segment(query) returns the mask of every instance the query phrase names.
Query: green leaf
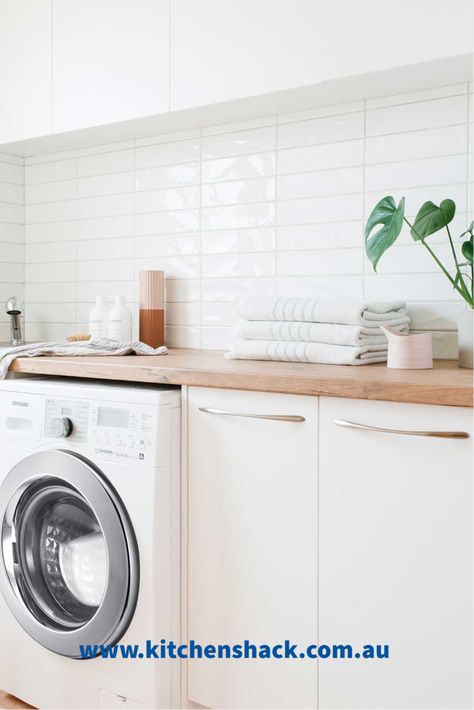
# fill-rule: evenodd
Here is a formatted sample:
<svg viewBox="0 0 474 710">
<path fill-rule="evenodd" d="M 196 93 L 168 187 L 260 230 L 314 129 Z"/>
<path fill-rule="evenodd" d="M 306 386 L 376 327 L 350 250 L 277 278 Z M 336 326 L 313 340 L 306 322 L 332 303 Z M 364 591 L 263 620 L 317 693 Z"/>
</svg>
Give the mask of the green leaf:
<svg viewBox="0 0 474 710">
<path fill-rule="evenodd" d="M 446 199 L 441 202 L 439 206 L 430 201 L 424 203 L 417 214 L 411 231 L 411 235 L 415 241 L 422 240 L 441 229 L 451 222 L 455 214 L 456 209 L 454 201 L 450 199 Z"/>
<path fill-rule="evenodd" d="M 471 236 L 471 238 L 463 243 L 461 249 L 463 255 L 470 264 L 474 263 L 473 262 L 473 254 L 474 250 L 473 243 L 473 236 Z"/>
<path fill-rule="evenodd" d="M 365 232 L 365 245 L 366 253 L 372 264 L 375 271 L 379 260 L 383 254 L 397 239 L 401 231 L 403 224 L 405 197 L 401 199 L 399 205 L 397 206 L 392 196 L 386 196 L 375 206 L 367 221 Z M 383 226 L 374 234 L 370 236 L 372 231 L 378 224 Z"/>
<path fill-rule="evenodd" d="M 472 236 L 474 233 L 474 221 L 472 221 L 466 231 L 461 234 L 460 237 L 462 237 L 466 235 L 466 234 L 470 234 Z"/>
</svg>

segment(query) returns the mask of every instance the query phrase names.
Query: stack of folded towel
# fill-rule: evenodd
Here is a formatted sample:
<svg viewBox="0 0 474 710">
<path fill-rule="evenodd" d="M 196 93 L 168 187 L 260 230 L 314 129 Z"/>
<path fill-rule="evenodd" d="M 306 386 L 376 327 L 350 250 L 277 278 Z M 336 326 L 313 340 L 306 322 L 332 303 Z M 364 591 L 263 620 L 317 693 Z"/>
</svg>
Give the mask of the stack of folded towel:
<svg viewBox="0 0 474 710">
<path fill-rule="evenodd" d="M 388 347 L 386 338 L 379 325 L 387 325 L 402 332 L 408 331 L 410 321 L 404 302 L 345 302 L 304 298 L 291 298 L 253 297 L 243 303 L 240 308 L 241 321 L 235 331 L 235 340 L 230 351 L 224 356 L 228 359 L 251 359 L 350 365 L 359 365 L 386 361 Z"/>
</svg>

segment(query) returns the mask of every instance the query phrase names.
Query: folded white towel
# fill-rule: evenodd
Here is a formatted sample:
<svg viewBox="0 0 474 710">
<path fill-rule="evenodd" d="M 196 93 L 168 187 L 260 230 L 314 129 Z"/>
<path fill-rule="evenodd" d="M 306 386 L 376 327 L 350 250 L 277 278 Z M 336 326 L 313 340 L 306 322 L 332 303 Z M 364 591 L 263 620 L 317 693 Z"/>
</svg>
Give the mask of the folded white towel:
<svg viewBox="0 0 474 710">
<path fill-rule="evenodd" d="M 5 379 L 10 365 L 17 357 L 34 357 L 43 355 L 52 356 L 87 356 L 136 354 L 137 355 L 163 355 L 168 353 L 165 345 L 155 349 L 138 341 L 120 342 L 104 338 L 99 338 L 88 341 L 64 342 L 50 342 L 34 343 L 16 346 L 11 346 L 0 348 L 0 379 Z"/>
<path fill-rule="evenodd" d="M 344 345 L 333 345 L 322 343 L 276 341 L 254 340 L 239 340 L 234 343 L 230 352 L 223 355 L 227 359 L 244 359 L 267 360 L 326 364 L 349 365 L 360 365 L 387 361 L 387 348 L 379 345 L 350 346 Z"/>
<path fill-rule="evenodd" d="M 331 323 L 353 325 L 375 326 L 386 323 L 392 326 L 405 325 L 407 321 L 406 305 L 403 301 L 385 302 L 346 302 L 305 298 L 267 297 L 251 297 L 240 306 L 240 315 L 247 320 L 256 321 L 299 321 L 317 323 Z"/>
<path fill-rule="evenodd" d="M 312 323 L 300 321 L 251 321 L 241 320 L 235 328 L 235 335 L 237 339 L 312 342 L 342 345 L 358 346 L 365 345 L 379 345 L 386 346 L 387 340 L 379 326 L 372 327 L 356 325 L 345 325 L 329 323 Z M 406 332 L 409 328 L 409 317 L 405 316 L 406 323 L 394 327 L 400 332 Z"/>
</svg>

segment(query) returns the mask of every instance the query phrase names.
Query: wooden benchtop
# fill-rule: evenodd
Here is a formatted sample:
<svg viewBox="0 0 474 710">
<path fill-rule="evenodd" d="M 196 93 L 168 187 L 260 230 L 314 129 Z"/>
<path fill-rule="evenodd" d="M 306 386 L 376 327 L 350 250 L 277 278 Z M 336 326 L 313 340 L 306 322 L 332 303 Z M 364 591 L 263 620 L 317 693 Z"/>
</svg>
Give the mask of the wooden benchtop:
<svg viewBox="0 0 474 710">
<path fill-rule="evenodd" d="M 473 370 L 458 368 L 455 361 L 436 361 L 433 370 L 392 370 L 381 364 L 361 366 L 343 366 L 235 360 L 225 360 L 221 351 L 182 349 L 170 349 L 167 356 L 43 357 L 17 359 L 12 366 L 13 372 L 23 373 L 161 384 L 189 385 L 312 395 L 319 395 L 473 407 Z"/>
</svg>

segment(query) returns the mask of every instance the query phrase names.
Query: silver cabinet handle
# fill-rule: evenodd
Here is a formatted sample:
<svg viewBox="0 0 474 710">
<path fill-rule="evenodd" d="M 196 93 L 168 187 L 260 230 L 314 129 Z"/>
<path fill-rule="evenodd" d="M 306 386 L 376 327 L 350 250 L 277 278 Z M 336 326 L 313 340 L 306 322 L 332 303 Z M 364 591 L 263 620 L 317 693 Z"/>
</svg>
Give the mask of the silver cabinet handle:
<svg viewBox="0 0 474 710">
<path fill-rule="evenodd" d="M 305 417 L 298 415 L 281 415 L 259 414 L 241 413 L 222 410 L 209 407 L 198 407 L 199 411 L 205 413 L 229 416 L 250 418 L 279 421 L 292 422 L 305 422 Z"/>
<path fill-rule="evenodd" d="M 334 419 L 333 423 L 339 426 L 344 427 L 378 432 L 403 435 L 443 438 L 465 439 L 470 437 L 469 433 L 460 431 L 428 431 L 406 430 L 402 430 L 379 427 L 359 423 L 341 419 Z"/>
</svg>

